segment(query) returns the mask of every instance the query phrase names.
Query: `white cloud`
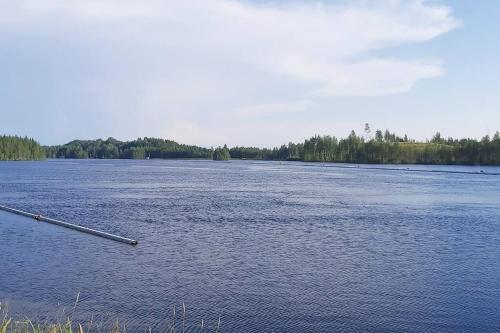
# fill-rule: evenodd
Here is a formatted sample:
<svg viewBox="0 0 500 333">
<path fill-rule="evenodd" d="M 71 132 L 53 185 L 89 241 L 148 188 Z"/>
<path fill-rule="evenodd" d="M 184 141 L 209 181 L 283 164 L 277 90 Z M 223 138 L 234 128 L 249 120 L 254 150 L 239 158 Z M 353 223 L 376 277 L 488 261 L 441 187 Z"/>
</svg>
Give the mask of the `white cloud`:
<svg viewBox="0 0 500 333">
<path fill-rule="evenodd" d="M 67 75 L 84 76 L 85 86 L 107 86 L 95 93 L 103 112 L 114 113 L 116 122 L 132 132 L 134 127 L 144 129 L 130 134 L 164 134 L 165 123 L 197 123 L 211 123 L 210 117 L 221 117 L 232 113 L 244 115 L 305 110 L 318 98 L 389 95 L 409 91 L 419 80 L 441 76 L 444 71 L 440 59 L 400 58 L 391 56 L 391 48 L 406 44 L 425 42 L 445 33 L 460 25 L 448 7 L 420 0 L 399 0 L 356 1 L 336 5 L 326 1 L 308 2 L 303 1 L 258 3 L 229 0 L 70 0 L 64 1 L 34 0 L 0 1 L 0 36 L 22 34 L 48 43 L 46 52 L 63 64 L 69 61 L 54 45 L 86 51 L 90 58 L 74 60 L 74 66 L 82 65 L 81 73 L 77 69 Z M 61 71 L 62 85 L 68 86 Z M 125 125 L 126 117 L 134 120 Z M 74 76 L 67 81 L 78 82 Z M 189 125 L 180 131 L 189 131 Z"/>
</svg>

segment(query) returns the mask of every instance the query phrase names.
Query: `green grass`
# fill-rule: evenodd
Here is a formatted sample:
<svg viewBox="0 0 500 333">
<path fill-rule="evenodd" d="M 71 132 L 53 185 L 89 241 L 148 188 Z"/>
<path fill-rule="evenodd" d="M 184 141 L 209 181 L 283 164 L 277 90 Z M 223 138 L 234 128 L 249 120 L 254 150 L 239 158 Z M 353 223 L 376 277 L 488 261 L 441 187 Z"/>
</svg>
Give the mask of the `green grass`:
<svg viewBox="0 0 500 333">
<path fill-rule="evenodd" d="M 118 321 L 116 321 L 111 325 L 106 326 L 102 323 L 96 323 L 91 319 L 84 323 L 76 322 L 72 320 L 79 300 L 79 293 L 71 313 L 63 321 L 47 322 L 35 322 L 29 319 L 14 319 L 8 315 L 8 307 L 0 302 L 0 333 L 127 333 L 126 326 Z M 171 333 L 206 332 L 211 332 L 220 333 L 221 321 L 220 317 L 209 327 L 203 319 L 193 326 L 188 329 L 186 323 L 186 306 L 182 302 L 182 313 L 178 313 L 173 305 L 171 322 L 166 324 L 160 332 Z M 143 331 L 150 333 L 154 331 L 147 327 Z"/>
</svg>

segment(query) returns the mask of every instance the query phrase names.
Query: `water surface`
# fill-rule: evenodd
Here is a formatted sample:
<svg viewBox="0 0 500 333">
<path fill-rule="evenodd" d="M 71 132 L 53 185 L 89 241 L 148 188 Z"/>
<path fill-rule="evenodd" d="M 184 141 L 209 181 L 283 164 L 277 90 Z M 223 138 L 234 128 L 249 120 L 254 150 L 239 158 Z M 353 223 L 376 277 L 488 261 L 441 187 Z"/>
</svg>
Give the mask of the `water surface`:
<svg viewBox="0 0 500 333">
<path fill-rule="evenodd" d="M 500 176 L 462 173 L 435 173 L 332 167 L 337 165 L 239 161 L 223 162 L 201 161 L 140 161 L 50 160 L 43 162 L 0 162 L 0 204 L 25 210 L 137 239 L 141 243 L 134 247 L 0 212 L 0 301 L 10 303 L 11 313 L 46 318 L 62 316 L 62 310 L 70 311 L 77 293 L 82 294 L 76 310 L 77 318 L 121 319 L 130 331 L 142 331 L 149 327 L 160 330 L 171 318 L 172 306 L 186 304 L 188 328 L 193 331 L 203 317 L 211 329 L 220 315 L 223 332 L 429 332 L 500 332 Z M 500 168 L 409 166 L 424 170 L 500 173 Z"/>
</svg>

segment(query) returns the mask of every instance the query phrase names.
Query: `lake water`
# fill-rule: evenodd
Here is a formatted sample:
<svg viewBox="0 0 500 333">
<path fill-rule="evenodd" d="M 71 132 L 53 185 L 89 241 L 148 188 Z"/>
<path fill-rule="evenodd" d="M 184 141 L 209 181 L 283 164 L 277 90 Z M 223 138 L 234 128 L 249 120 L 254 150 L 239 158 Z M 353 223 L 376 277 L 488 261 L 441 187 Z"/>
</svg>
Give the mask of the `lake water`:
<svg viewBox="0 0 500 333">
<path fill-rule="evenodd" d="M 206 332 L 212 331 L 220 315 L 222 332 L 500 332 L 500 175 L 441 173 L 336 168 L 335 165 L 244 161 L 219 162 L 201 161 L 50 160 L 42 162 L 0 162 L 0 204 L 138 239 L 139 245 L 134 247 L 6 213 L 0 212 L 0 301 L 9 303 L 11 314 L 45 319 L 62 317 L 71 310 L 78 291 L 81 296 L 75 312 L 78 319 L 111 320 L 119 318 L 129 331 L 159 330 L 172 320 L 172 307 L 186 305 L 188 331 L 196 331 L 203 317 Z M 500 168 L 411 166 L 423 170 L 430 170 L 499 173 Z"/>
</svg>

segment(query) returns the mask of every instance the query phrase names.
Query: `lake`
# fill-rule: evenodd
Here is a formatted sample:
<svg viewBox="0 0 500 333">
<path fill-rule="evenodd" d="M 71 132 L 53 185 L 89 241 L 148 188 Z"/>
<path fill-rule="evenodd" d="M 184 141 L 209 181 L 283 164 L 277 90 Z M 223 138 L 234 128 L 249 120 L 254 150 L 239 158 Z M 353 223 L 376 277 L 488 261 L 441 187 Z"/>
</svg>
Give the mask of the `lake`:
<svg viewBox="0 0 500 333">
<path fill-rule="evenodd" d="M 75 223 L 139 240 L 139 245 L 134 247 L 6 213 L 0 211 L 0 301 L 10 303 L 10 314 L 39 319 L 64 318 L 72 309 L 78 291 L 80 298 L 74 316 L 80 320 L 91 318 L 107 323 L 118 318 L 130 331 L 161 330 L 172 320 L 172 307 L 176 306 L 178 317 L 183 301 L 187 309 L 186 320 L 188 331 L 195 331 L 203 318 L 206 332 L 212 331 L 220 315 L 221 332 L 500 332 L 500 175 L 500 168 L 453 166 L 394 166 L 432 172 L 374 169 L 346 165 L 288 162 L 148 160 L 51 160 L 40 162 L 0 162 L 0 204 Z M 487 174 L 467 174 L 484 170 Z"/>
</svg>

